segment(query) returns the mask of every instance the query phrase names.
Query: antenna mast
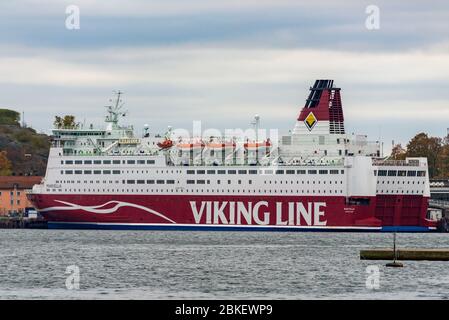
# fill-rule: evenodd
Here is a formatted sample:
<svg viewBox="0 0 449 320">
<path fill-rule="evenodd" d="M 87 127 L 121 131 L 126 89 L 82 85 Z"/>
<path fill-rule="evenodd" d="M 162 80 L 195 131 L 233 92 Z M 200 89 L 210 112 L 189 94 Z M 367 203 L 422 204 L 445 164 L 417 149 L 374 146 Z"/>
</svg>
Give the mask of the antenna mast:
<svg viewBox="0 0 449 320">
<path fill-rule="evenodd" d="M 119 119 L 119 116 L 123 116 L 123 118 L 126 114 L 126 110 L 125 112 L 121 112 L 123 105 L 121 98 L 120 98 L 123 93 L 123 92 L 119 90 L 114 92 L 116 95 L 116 99 L 114 105 L 106 106 L 108 114 L 105 121 L 111 123 L 112 123 L 113 128 L 117 128 Z M 112 99 L 110 99 L 110 102 L 112 102 Z"/>
</svg>

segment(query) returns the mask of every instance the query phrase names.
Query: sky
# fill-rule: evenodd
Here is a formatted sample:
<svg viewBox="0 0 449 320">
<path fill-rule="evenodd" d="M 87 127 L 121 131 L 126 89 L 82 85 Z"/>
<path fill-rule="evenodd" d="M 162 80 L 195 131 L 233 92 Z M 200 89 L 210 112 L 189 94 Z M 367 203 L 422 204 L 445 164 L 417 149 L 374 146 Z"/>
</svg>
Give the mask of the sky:
<svg viewBox="0 0 449 320">
<path fill-rule="evenodd" d="M 55 115 L 74 114 L 80 122 L 101 124 L 114 89 L 123 91 L 124 109 L 129 110 L 124 123 L 134 125 L 138 134 L 146 123 L 152 132 L 164 132 L 169 125 L 175 128 L 192 128 L 192 121 L 201 119 L 203 128 L 248 128 L 255 114 L 261 116 L 261 127 L 278 129 L 282 134 L 292 128 L 315 79 L 334 79 L 337 86 L 341 87 L 347 133 L 368 134 L 370 140 L 383 140 L 387 150 L 393 142 L 405 144 L 417 133 L 424 132 L 434 136 L 445 136 L 449 127 L 449 1 L 359 1 L 240 0 L 215 1 L 205 0 L 166 0 L 162 1 L 128 0 L 18 0 L 12 1 L 2 0 L 0 7 L 0 106 L 24 112 L 26 124 L 49 134 Z M 70 29 L 65 26 L 69 15 L 65 9 L 72 4 L 79 8 L 79 29 Z M 372 13 L 366 10 L 372 4 L 379 9 L 379 28 L 369 29 L 366 24 Z"/>
</svg>

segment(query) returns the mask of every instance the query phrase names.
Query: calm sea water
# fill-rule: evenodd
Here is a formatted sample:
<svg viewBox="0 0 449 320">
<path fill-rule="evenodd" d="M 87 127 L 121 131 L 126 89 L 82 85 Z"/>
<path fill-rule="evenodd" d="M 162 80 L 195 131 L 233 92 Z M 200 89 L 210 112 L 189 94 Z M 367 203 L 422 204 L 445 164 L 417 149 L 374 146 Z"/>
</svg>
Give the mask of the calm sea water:
<svg viewBox="0 0 449 320">
<path fill-rule="evenodd" d="M 392 246 L 392 234 L 357 233 L 270 233 L 248 232 L 187 232 L 43 230 L 0 230 L 0 299 L 249 299 L 449 299 L 449 264 L 445 262 L 422 262 L 404 261 L 405 267 L 400 269 L 384 268 L 385 261 L 359 261 L 359 249 Z M 449 247 L 449 234 L 398 234 L 398 247 Z M 66 267 L 76 264 L 80 271 L 80 290 L 67 290 L 66 285 Z M 380 272 L 380 289 L 367 289 L 366 284 L 368 274 L 366 268 L 370 265 L 378 265 Z"/>
</svg>

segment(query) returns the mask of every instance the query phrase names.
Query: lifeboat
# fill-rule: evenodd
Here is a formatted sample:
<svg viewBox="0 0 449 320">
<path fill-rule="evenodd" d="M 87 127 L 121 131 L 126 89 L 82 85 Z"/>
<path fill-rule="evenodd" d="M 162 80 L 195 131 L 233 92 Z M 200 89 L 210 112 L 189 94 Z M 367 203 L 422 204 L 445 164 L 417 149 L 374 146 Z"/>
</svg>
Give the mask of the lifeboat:
<svg viewBox="0 0 449 320">
<path fill-rule="evenodd" d="M 235 142 L 226 142 L 222 143 L 218 142 L 209 142 L 211 143 L 207 143 L 207 148 L 216 150 L 220 150 L 230 148 L 235 148 L 236 146 Z"/>
<path fill-rule="evenodd" d="M 200 141 L 201 142 L 185 143 L 177 143 L 176 146 L 179 149 L 186 150 L 197 149 L 201 149 L 205 147 L 205 146 L 204 142 Z"/>
<path fill-rule="evenodd" d="M 260 142 L 256 142 L 250 143 L 248 142 L 244 144 L 244 148 L 247 149 L 266 149 L 271 147 L 271 143 L 270 139 L 265 140 L 267 141 Z"/>
<path fill-rule="evenodd" d="M 164 141 L 157 143 L 157 146 L 162 149 L 168 149 L 172 147 L 173 145 L 173 144 L 172 140 L 168 139 L 165 139 Z"/>
</svg>

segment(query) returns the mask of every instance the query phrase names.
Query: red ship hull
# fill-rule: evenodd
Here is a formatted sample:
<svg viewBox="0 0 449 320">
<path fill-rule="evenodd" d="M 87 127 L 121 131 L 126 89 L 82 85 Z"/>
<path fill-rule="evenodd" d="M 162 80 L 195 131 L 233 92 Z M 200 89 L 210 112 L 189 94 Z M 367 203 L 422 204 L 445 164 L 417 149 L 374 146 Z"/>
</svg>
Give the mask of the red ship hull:
<svg viewBox="0 0 449 320">
<path fill-rule="evenodd" d="M 339 196 L 290 196 L 222 195 L 93 195 L 86 194 L 80 195 L 29 194 L 30 199 L 52 228 L 136 229 L 182 229 L 278 231 L 408 231 L 413 232 L 434 231 L 435 223 L 426 219 L 428 198 L 420 196 L 400 195 L 370 197 L 368 205 L 353 205 L 346 203 L 346 198 Z"/>
</svg>

